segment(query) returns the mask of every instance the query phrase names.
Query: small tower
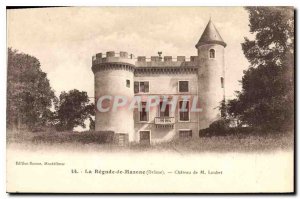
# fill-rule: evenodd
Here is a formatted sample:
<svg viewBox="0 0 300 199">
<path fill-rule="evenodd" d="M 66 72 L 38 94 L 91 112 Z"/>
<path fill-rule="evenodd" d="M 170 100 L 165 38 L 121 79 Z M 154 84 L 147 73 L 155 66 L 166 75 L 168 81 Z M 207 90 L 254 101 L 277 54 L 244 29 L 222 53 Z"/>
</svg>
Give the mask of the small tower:
<svg viewBox="0 0 300 199">
<path fill-rule="evenodd" d="M 198 77 L 199 81 L 198 89 L 199 101 L 202 110 L 199 114 L 199 128 L 201 129 L 206 128 L 213 122 L 220 119 L 221 115 L 219 109 L 220 102 L 225 98 L 225 88 L 224 81 L 225 75 L 224 56 L 224 52 L 226 44 L 223 40 L 218 31 L 210 19 L 201 37 L 196 45 L 198 51 L 199 71 Z"/>
<path fill-rule="evenodd" d="M 94 74 L 95 80 L 95 95 L 96 101 L 95 105 L 98 107 L 99 98 L 110 95 L 111 99 L 107 99 L 107 104 L 111 103 L 115 100 L 117 96 L 125 97 L 129 101 L 134 97 L 133 88 L 133 81 L 135 65 L 135 60 L 132 54 L 130 55 L 126 52 L 115 53 L 114 51 L 110 51 L 105 54 L 100 53 L 96 54 L 93 58 L 92 65 L 92 70 Z M 95 119 L 95 131 L 114 131 L 115 134 L 124 135 L 128 136 L 129 141 L 133 141 L 134 133 L 134 126 L 133 113 L 128 107 L 119 109 L 117 111 L 113 111 L 111 105 L 108 105 L 110 111 L 99 111 L 99 108 L 97 108 Z"/>
</svg>

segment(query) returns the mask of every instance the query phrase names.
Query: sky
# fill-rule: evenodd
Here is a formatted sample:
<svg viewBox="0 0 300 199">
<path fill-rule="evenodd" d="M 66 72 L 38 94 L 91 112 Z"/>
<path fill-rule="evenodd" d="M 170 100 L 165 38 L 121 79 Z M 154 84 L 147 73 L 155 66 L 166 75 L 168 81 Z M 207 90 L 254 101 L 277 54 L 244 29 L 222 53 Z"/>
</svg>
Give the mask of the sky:
<svg viewBox="0 0 300 199">
<path fill-rule="evenodd" d="M 162 56 L 187 56 L 198 55 L 195 46 L 210 18 L 210 16 L 223 39 L 227 44 L 225 51 L 225 91 L 227 100 L 234 98 L 234 91 L 241 89 L 241 85 L 238 81 L 242 78 L 243 72 L 249 65 L 241 49 L 241 44 L 245 37 L 250 37 L 248 22 L 248 13 L 241 7 L 70 7 L 68 8 L 49 8 L 29 9 L 7 10 L 7 16 L 8 46 L 35 57 L 39 59 L 42 70 L 46 72 L 51 85 L 57 96 L 63 91 L 68 91 L 72 89 L 76 89 L 87 92 L 90 97 L 94 97 L 94 77 L 91 69 L 92 57 L 95 53 L 110 51 L 126 51 L 137 56 L 157 56 L 157 51 L 162 51 Z"/>
</svg>

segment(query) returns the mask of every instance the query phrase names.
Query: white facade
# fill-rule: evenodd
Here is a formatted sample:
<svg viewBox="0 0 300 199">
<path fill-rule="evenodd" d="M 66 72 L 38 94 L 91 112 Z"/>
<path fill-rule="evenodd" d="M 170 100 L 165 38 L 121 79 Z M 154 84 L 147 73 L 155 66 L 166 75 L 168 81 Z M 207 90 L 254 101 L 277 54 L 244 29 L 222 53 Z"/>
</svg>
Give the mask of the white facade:
<svg viewBox="0 0 300 199">
<path fill-rule="evenodd" d="M 95 93 L 96 101 L 103 96 L 124 96 L 128 99 L 133 99 L 136 95 L 142 98 L 140 105 L 143 109 L 136 108 L 132 110 L 125 106 L 117 111 L 96 112 L 95 127 L 95 131 L 106 131 L 110 130 L 122 134 L 128 135 L 129 141 L 151 143 L 166 141 L 179 138 L 198 138 L 200 129 L 206 128 L 214 121 L 220 118 L 220 113 L 218 107 L 220 103 L 224 98 L 224 80 L 225 76 L 224 63 L 224 48 L 227 46 L 210 20 L 196 47 L 199 56 L 192 56 L 188 59 L 182 56 L 175 58 L 168 56 L 154 56 L 148 59 L 142 56 L 135 57 L 125 52 L 116 53 L 114 52 L 107 52 L 105 56 L 100 53 L 93 57 L 93 64 L 92 69 L 95 75 Z M 189 102 L 182 102 L 178 101 L 175 111 L 172 112 L 173 105 L 167 105 L 165 111 L 160 111 L 161 103 L 158 104 L 147 112 L 143 108 L 145 102 L 148 96 L 158 96 L 163 104 L 164 95 L 168 97 L 169 104 L 176 98 L 189 97 Z M 180 113 L 179 106 L 187 103 L 192 107 L 193 99 L 198 99 L 197 107 L 203 110 L 200 112 L 194 112 L 190 110 L 184 113 Z"/>
</svg>

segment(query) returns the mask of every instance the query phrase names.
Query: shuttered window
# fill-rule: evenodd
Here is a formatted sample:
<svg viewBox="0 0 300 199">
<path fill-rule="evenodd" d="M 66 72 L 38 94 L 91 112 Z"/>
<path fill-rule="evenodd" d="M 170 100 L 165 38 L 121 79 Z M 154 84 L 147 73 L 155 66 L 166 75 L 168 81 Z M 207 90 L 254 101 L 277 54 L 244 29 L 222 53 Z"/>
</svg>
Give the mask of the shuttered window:
<svg viewBox="0 0 300 199">
<path fill-rule="evenodd" d="M 179 92 L 189 92 L 189 82 L 187 81 L 179 81 Z"/>
<path fill-rule="evenodd" d="M 142 102 L 142 104 L 140 105 L 142 105 L 140 113 L 140 121 L 148 121 L 148 113 L 146 109 L 146 102 Z"/>
<path fill-rule="evenodd" d="M 134 83 L 134 93 L 140 93 L 138 92 L 144 93 L 148 93 L 149 91 L 149 81 L 143 81 L 139 82 L 137 81 L 135 82 Z"/>
<path fill-rule="evenodd" d="M 166 102 L 160 102 L 159 107 L 159 113 L 160 115 L 158 116 L 163 117 L 169 117 L 170 115 L 170 104 L 166 104 L 163 111 L 163 104 Z"/>
<path fill-rule="evenodd" d="M 134 85 L 134 93 L 138 93 L 139 91 L 139 82 L 136 82 L 135 80 Z"/>
<path fill-rule="evenodd" d="M 179 120 L 182 121 L 189 121 L 189 101 L 179 101 Z"/>
<path fill-rule="evenodd" d="M 179 138 L 191 138 L 192 136 L 192 130 L 179 130 Z"/>
<path fill-rule="evenodd" d="M 144 82 L 144 91 L 145 93 L 149 92 L 149 82 Z"/>
</svg>

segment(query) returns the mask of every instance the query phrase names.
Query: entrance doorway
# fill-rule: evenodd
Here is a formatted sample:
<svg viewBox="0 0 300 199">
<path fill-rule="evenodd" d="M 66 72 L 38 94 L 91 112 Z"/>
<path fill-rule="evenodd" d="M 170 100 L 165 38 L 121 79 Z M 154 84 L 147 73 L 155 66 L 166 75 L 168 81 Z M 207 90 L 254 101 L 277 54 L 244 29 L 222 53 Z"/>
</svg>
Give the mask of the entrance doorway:
<svg viewBox="0 0 300 199">
<path fill-rule="evenodd" d="M 150 131 L 140 131 L 140 142 L 141 144 L 150 145 Z"/>
</svg>

